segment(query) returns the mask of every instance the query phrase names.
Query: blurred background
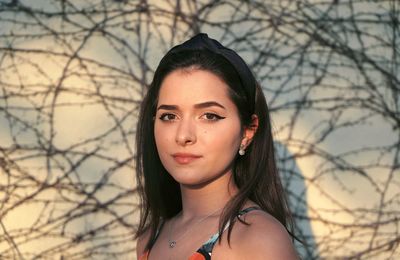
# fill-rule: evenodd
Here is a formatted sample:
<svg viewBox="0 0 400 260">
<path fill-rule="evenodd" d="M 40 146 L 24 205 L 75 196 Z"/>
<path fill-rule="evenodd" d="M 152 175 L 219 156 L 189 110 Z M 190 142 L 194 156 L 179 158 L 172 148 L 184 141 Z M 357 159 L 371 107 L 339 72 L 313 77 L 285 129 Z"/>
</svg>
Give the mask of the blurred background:
<svg viewBox="0 0 400 260">
<path fill-rule="evenodd" d="M 276 141 L 277 159 L 298 227 L 295 233 L 306 242 L 305 246 L 297 245 L 303 259 L 400 259 L 400 3 L 396 0 L 306 0 L 302 1 L 278 0 L 241 1 L 235 0 L 85 0 L 0 0 L 0 259 L 135 259 L 136 242 L 134 238 L 138 215 L 134 171 L 135 145 L 134 138 L 139 105 L 160 59 L 169 48 L 200 32 L 204 32 L 236 51 L 245 59 L 262 85 L 270 107 Z"/>
</svg>

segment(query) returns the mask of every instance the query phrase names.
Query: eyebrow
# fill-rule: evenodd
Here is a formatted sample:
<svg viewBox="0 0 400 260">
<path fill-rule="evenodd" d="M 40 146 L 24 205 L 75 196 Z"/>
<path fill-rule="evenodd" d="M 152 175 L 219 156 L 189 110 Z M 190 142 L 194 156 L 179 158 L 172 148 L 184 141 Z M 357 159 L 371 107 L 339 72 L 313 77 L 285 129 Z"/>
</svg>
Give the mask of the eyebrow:
<svg viewBox="0 0 400 260">
<path fill-rule="evenodd" d="M 219 107 L 223 109 L 227 109 L 225 107 L 217 102 L 213 101 L 207 101 L 209 102 L 198 103 L 200 104 L 196 104 L 193 106 L 197 109 L 206 108 L 210 107 L 215 106 Z M 167 110 L 178 110 L 179 108 L 179 106 L 174 105 L 170 105 L 162 104 L 156 109 L 158 110 L 162 109 Z"/>
</svg>

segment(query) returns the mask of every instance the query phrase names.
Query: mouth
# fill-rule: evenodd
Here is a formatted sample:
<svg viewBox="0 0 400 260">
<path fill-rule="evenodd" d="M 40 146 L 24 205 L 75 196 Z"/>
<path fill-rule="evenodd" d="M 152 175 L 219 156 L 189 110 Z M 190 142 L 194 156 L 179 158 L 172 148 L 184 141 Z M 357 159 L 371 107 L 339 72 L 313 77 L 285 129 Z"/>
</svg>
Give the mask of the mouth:
<svg viewBox="0 0 400 260">
<path fill-rule="evenodd" d="M 202 157 L 203 156 L 193 154 L 185 153 L 176 153 L 172 155 L 175 161 L 179 164 L 188 164 Z"/>
</svg>

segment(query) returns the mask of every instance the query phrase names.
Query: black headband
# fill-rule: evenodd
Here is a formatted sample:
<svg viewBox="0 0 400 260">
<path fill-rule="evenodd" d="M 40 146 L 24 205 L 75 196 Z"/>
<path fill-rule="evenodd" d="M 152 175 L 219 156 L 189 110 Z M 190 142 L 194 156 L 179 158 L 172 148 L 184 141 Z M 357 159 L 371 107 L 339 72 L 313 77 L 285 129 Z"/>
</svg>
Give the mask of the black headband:
<svg viewBox="0 0 400 260">
<path fill-rule="evenodd" d="M 252 73 L 244 60 L 234 51 L 230 49 L 225 47 L 217 41 L 208 37 L 208 35 L 204 33 L 200 33 L 183 43 L 172 48 L 167 54 L 178 52 L 184 50 L 209 50 L 224 57 L 235 69 L 241 81 L 241 85 L 250 106 L 249 108 L 252 113 L 254 113 L 256 84 L 255 79 Z"/>
</svg>

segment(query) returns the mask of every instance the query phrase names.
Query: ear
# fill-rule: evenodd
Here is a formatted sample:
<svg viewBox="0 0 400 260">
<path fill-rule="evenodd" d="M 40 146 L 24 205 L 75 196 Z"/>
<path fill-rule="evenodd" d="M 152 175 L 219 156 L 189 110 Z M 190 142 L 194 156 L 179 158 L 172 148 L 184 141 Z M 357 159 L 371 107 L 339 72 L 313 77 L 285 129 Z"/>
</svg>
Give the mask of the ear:
<svg viewBox="0 0 400 260">
<path fill-rule="evenodd" d="M 253 114 L 252 117 L 252 119 L 250 125 L 245 127 L 243 132 L 243 136 L 241 144 L 245 150 L 249 145 L 250 145 L 257 130 L 259 125 L 259 120 L 257 115 Z"/>
</svg>

